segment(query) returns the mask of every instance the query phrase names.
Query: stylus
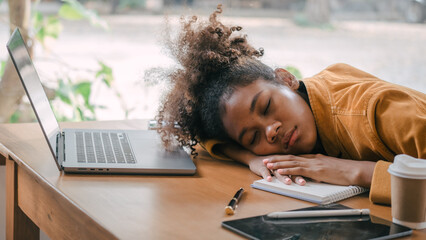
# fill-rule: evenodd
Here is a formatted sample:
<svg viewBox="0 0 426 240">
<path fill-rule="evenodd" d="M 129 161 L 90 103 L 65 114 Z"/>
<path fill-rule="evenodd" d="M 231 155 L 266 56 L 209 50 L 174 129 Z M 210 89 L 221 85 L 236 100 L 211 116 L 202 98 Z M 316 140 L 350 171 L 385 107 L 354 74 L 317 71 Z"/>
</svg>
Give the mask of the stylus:
<svg viewBox="0 0 426 240">
<path fill-rule="evenodd" d="M 370 213 L 369 209 L 342 209 L 340 210 L 319 210 L 303 211 L 299 211 L 277 212 L 273 212 L 266 215 L 270 218 L 297 218 L 318 217 L 340 216 L 356 216 L 369 215 Z"/>
</svg>

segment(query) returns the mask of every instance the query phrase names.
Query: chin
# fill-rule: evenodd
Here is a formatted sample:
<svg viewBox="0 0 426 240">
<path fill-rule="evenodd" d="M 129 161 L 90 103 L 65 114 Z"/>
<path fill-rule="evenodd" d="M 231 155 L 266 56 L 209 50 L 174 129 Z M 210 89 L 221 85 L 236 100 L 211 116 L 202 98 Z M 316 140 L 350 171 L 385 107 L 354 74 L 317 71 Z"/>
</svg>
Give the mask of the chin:
<svg viewBox="0 0 426 240">
<path fill-rule="evenodd" d="M 316 140 L 316 134 L 314 134 L 305 138 L 303 142 L 300 142 L 297 155 L 298 154 L 308 154 L 312 152 L 315 146 Z"/>
<path fill-rule="evenodd" d="M 305 154 L 309 153 L 311 152 L 307 151 L 307 147 L 305 146 L 299 146 L 301 147 L 297 147 L 293 149 L 292 149 L 290 153 L 287 154 L 290 154 L 294 155 Z"/>
</svg>

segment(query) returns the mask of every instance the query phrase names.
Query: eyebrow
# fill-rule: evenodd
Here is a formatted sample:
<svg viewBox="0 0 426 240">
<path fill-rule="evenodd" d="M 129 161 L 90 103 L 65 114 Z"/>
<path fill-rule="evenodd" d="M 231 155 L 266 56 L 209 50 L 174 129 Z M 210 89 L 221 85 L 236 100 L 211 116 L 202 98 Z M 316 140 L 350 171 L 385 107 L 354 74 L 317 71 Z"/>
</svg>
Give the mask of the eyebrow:
<svg viewBox="0 0 426 240">
<path fill-rule="evenodd" d="M 263 91 L 262 89 L 261 91 L 260 91 L 256 94 L 255 95 L 252 100 L 250 107 L 250 113 L 253 113 L 254 110 L 257 102 L 260 95 Z M 246 126 L 244 129 L 243 127 L 243 129 L 239 135 L 238 139 L 241 144 L 242 140 L 242 139 L 247 130 Z"/>
</svg>

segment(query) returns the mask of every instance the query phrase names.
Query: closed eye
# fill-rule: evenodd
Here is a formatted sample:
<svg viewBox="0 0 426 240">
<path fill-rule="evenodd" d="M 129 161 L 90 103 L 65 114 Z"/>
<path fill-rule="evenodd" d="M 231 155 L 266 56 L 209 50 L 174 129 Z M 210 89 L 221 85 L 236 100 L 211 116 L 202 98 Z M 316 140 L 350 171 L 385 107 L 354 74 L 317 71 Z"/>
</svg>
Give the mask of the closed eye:
<svg viewBox="0 0 426 240">
<path fill-rule="evenodd" d="M 258 132 L 256 131 L 254 134 L 250 143 L 250 145 L 253 145 L 254 144 L 257 137 Z"/>
<path fill-rule="evenodd" d="M 264 111 L 264 115 L 266 115 L 267 114 L 270 107 L 271 101 L 271 97 L 268 101 L 268 102 Z"/>
</svg>

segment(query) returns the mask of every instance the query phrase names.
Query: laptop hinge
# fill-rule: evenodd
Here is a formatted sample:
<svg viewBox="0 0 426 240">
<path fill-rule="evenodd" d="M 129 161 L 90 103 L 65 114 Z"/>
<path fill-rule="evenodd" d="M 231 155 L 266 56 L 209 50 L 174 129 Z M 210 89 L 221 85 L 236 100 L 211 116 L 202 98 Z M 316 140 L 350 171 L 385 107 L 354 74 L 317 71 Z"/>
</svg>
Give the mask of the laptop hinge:
<svg viewBox="0 0 426 240">
<path fill-rule="evenodd" d="M 63 168 L 63 163 L 65 160 L 65 136 L 64 132 L 61 132 L 57 134 L 56 143 L 56 161 L 59 169 L 62 170 Z"/>
</svg>

